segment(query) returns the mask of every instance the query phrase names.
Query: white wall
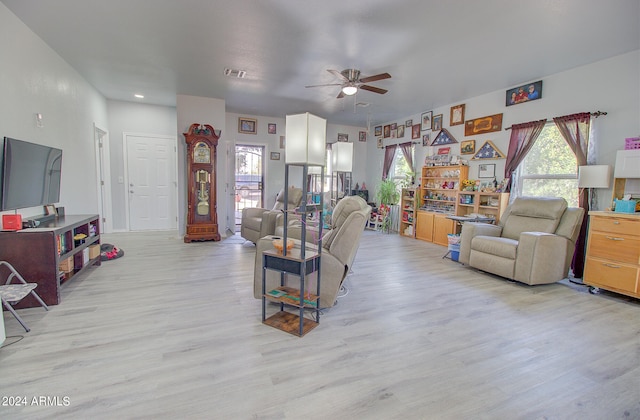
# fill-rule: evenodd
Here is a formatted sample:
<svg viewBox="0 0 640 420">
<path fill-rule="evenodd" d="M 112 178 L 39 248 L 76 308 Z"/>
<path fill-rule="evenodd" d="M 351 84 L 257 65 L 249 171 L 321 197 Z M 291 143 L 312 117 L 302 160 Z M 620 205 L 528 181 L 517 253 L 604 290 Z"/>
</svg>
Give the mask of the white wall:
<svg viewBox="0 0 640 420">
<path fill-rule="evenodd" d="M 285 159 L 284 149 L 280 149 L 280 136 L 285 136 L 285 116 L 278 118 L 243 114 L 227 113 L 226 117 L 228 132 L 225 139 L 234 145 L 241 144 L 265 146 L 265 181 L 264 192 L 266 209 L 273 207 L 277 194 L 284 185 Z M 352 175 L 354 186 L 356 182 L 361 184 L 366 178 L 366 160 L 367 152 L 366 143 L 358 141 L 359 130 L 364 132 L 365 128 L 332 124 L 327 121 L 327 143 L 333 143 L 337 141 L 338 133 L 347 134 L 349 142 L 354 143 L 354 165 Z M 254 118 L 258 121 L 257 134 L 246 134 L 238 132 L 238 117 Z M 298 168 L 290 168 L 289 186 L 302 187 L 302 175 Z M 277 134 L 267 134 L 268 123 L 276 123 Z M 280 160 L 270 160 L 270 152 L 280 152 Z"/>
<path fill-rule="evenodd" d="M 0 2 L 0 56 L 2 60 L 0 67 L 0 136 L 6 136 L 63 149 L 62 179 L 60 205 L 65 207 L 67 214 L 98 213 L 97 179 L 93 128 L 94 123 L 102 127 L 107 127 L 107 107 L 105 98 L 101 95 Z M 19 209 L 23 217 L 43 215 L 43 208 Z M 36 127 L 35 113 L 43 114 L 43 128 Z"/>
<path fill-rule="evenodd" d="M 122 231 L 127 229 L 126 222 L 126 197 L 128 189 L 125 184 L 121 182 L 124 178 L 125 173 L 124 142 L 123 133 L 130 133 L 147 134 L 176 137 L 176 143 L 181 144 L 177 135 L 177 125 L 176 108 L 172 107 L 158 106 L 128 102 L 108 100 L 107 105 L 109 122 L 110 164 L 112 207 L 112 227 L 114 231 Z"/>
<path fill-rule="evenodd" d="M 501 90 L 477 97 L 464 99 L 432 110 L 434 115 L 443 114 L 443 125 L 456 139 L 459 143 L 451 145 L 451 153 L 459 154 L 461 140 L 476 140 L 476 150 L 489 139 L 507 156 L 510 132 L 504 129 L 514 124 L 582 112 L 604 111 L 609 113 L 592 121 L 597 140 L 596 163 L 614 165 L 616 151 L 624 148 L 625 137 L 636 137 L 640 132 L 640 50 L 560 73 L 540 77 L 534 80 L 522 81 L 521 85 L 543 79 L 542 98 L 531 102 L 505 107 L 506 90 L 516 86 L 506 86 Z M 498 132 L 468 137 L 464 137 L 464 125 L 450 126 L 450 106 L 465 104 L 465 120 L 503 113 L 503 130 Z M 368 158 L 366 169 L 367 181 L 374 191 L 381 177 L 384 150 L 376 147 L 376 137 L 367 142 Z M 504 176 L 504 159 L 494 160 L 470 161 L 469 178 L 477 179 L 479 163 L 495 163 L 499 182 Z M 416 169 L 421 168 L 427 155 L 437 153 L 437 147 L 423 147 L 421 138 L 420 145 L 416 146 Z M 600 209 L 606 207 L 611 199 L 612 189 L 606 190 L 597 190 Z M 414 124 L 419 123 L 422 112 L 430 110 L 425 109 L 401 119 L 375 125 L 383 125 L 393 123 L 404 124 L 407 119 L 413 119 Z M 384 139 L 384 145 L 406 142 L 411 139 L 411 130 L 406 130 L 404 139 Z M 425 131 L 420 134 L 430 133 L 432 142 L 437 132 Z"/>
</svg>

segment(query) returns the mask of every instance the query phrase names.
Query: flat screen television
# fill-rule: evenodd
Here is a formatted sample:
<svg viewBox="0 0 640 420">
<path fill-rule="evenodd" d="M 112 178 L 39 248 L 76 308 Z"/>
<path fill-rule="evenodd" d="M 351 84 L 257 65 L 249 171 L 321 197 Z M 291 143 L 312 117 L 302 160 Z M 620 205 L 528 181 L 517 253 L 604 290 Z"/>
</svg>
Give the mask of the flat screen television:
<svg viewBox="0 0 640 420">
<path fill-rule="evenodd" d="M 0 157 L 1 171 L 1 211 L 59 203 L 60 198 L 60 192 L 62 157 L 62 150 L 46 146 L 6 137 L 3 141 L 3 157 Z"/>
</svg>

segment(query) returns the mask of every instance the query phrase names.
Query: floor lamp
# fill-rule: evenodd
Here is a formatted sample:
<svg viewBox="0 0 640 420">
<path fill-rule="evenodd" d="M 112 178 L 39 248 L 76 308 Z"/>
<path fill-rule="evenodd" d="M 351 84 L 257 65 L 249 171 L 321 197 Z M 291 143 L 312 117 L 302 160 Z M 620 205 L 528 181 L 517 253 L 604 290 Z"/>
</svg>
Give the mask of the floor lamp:
<svg viewBox="0 0 640 420">
<path fill-rule="evenodd" d="M 597 206 L 597 200 L 593 189 L 598 188 L 609 188 L 610 182 L 611 169 L 609 165 L 587 165 L 578 167 L 578 189 L 587 189 L 587 196 L 588 210 L 596 210 Z M 581 281 L 571 280 L 572 283 L 583 285 L 585 284 Z M 583 253 L 586 253 L 586 239 L 585 237 Z M 587 224 L 589 220 L 587 216 L 586 222 Z M 584 231 L 588 231 L 588 225 Z"/>
</svg>

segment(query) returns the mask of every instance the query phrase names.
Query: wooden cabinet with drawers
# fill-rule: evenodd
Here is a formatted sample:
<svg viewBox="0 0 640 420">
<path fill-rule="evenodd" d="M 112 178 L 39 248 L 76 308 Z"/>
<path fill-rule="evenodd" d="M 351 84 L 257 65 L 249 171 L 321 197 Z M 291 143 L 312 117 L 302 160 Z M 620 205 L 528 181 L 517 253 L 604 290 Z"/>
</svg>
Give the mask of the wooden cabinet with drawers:
<svg viewBox="0 0 640 420">
<path fill-rule="evenodd" d="M 591 211 L 589 215 L 589 228 L 586 261 L 583 282 L 593 287 L 600 288 L 635 297 L 640 299 L 640 215 L 600 211 Z"/>
</svg>

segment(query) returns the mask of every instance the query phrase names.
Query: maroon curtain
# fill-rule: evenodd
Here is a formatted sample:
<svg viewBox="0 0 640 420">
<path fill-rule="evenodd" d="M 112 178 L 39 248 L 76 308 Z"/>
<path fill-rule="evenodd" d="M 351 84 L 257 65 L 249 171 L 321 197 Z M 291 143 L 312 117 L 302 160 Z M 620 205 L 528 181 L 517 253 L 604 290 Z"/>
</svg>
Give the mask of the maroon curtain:
<svg viewBox="0 0 640 420">
<path fill-rule="evenodd" d="M 582 166 L 587 164 L 587 155 L 589 139 L 590 121 L 591 116 L 590 113 L 580 113 L 554 118 L 552 118 L 561 134 L 575 154 L 578 166 Z M 586 240 L 587 222 L 587 214 L 589 210 L 589 202 L 586 189 L 579 190 L 579 206 L 586 210 L 579 236 L 576 242 L 575 250 L 571 266 L 575 278 L 582 278 L 584 269 Z"/>
<path fill-rule="evenodd" d="M 406 142 L 398 145 L 400 148 L 409 167 L 411 172 L 415 174 L 415 171 L 412 156 L 412 147 L 413 143 L 411 142 Z M 415 176 L 412 176 L 411 183 L 415 182 L 414 181 Z"/>
<path fill-rule="evenodd" d="M 383 165 L 383 169 L 382 178 L 383 180 L 387 179 L 387 178 L 389 174 L 395 153 L 395 152 L 397 145 L 390 145 L 385 147 L 385 153 Z"/>
<path fill-rule="evenodd" d="M 519 124 L 512 125 L 508 152 L 505 166 L 506 192 L 510 192 L 513 173 L 531 148 L 540 134 L 547 120 L 543 120 L 535 121 Z"/>
</svg>

